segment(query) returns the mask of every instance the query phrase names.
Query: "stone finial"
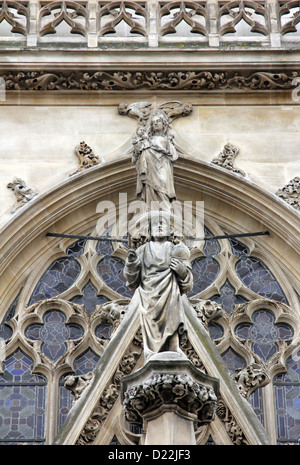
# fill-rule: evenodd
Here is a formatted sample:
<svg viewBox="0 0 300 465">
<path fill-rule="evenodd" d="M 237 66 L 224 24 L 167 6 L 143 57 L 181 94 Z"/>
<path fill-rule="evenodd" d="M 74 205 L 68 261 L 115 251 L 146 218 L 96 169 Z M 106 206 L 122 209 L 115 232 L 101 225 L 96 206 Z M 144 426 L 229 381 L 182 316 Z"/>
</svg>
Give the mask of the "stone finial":
<svg viewBox="0 0 300 465">
<path fill-rule="evenodd" d="M 12 190 L 14 192 L 16 199 L 15 205 L 13 207 L 11 211 L 13 213 L 19 208 L 25 205 L 37 195 L 37 193 L 28 186 L 26 185 L 25 181 L 19 178 L 15 178 L 12 182 L 7 184 L 7 188 Z"/>
<path fill-rule="evenodd" d="M 283 187 L 277 190 L 276 195 L 278 196 L 286 202 L 293 207 L 298 210 L 300 210 L 300 177 L 298 176 L 293 178 L 290 182 Z"/>
<path fill-rule="evenodd" d="M 235 173 L 241 174 L 242 176 L 246 176 L 246 173 L 234 165 L 234 161 L 239 151 L 239 149 L 231 144 L 227 143 L 220 154 L 211 161 L 211 163 L 215 164 L 231 171 Z"/>
</svg>

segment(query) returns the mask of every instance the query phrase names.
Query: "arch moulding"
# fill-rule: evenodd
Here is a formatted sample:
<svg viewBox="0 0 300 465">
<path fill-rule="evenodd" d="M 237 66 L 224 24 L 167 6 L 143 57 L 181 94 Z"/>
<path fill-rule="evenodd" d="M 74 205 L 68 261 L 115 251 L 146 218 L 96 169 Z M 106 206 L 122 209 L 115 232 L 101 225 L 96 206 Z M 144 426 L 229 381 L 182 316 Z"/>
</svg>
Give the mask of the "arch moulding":
<svg viewBox="0 0 300 465">
<path fill-rule="evenodd" d="M 57 238 L 46 237 L 47 232 L 57 232 L 71 234 L 88 234 L 93 230 L 100 215 L 96 211 L 97 203 L 102 200 L 109 200 L 118 203 L 119 193 L 127 193 L 129 202 L 135 199 L 135 170 L 128 159 L 122 158 L 116 162 L 112 162 L 100 167 L 96 166 L 75 176 L 67 178 L 46 193 L 39 195 L 13 215 L 11 219 L 0 231 L 0 297 L 0 314 L 2 318 L 9 306 L 18 293 L 33 269 L 38 268 L 43 272 L 43 264 L 48 263 L 61 252 L 61 241 Z M 278 262 L 283 270 L 287 270 L 296 288 L 299 279 L 298 268 L 300 255 L 299 230 L 299 213 L 275 195 L 267 192 L 250 181 L 228 171 L 205 162 L 186 158 L 178 161 L 175 166 L 174 171 L 178 200 L 204 201 L 204 218 L 211 218 L 221 225 L 228 234 L 261 231 L 269 231 L 269 236 L 258 236 L 255 240 L 262 247 Z"/>
</svg>

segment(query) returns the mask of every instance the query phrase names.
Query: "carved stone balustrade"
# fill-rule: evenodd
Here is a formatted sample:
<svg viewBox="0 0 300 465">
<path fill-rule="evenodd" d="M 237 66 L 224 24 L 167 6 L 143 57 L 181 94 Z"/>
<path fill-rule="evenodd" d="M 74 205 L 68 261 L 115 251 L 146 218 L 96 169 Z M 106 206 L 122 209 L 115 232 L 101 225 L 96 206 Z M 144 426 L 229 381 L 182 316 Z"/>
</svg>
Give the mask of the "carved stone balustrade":
<svg viewBox="0 0 300 465">
<path fill-rule="evenodd" d="M 247 0 L 223 1 L 208 0 L 186 1 L 175 0 L 171 1 L 161 0 L 136 1 L 106 0 L 72 1 L 11 1 L 0 1 L 0 42 L 4 44 L 32 47 L 48 47 L 54 43 L 67 44 L 72 47 L 105 48 L 117 48 L 120 41 L 143 48 L 173 47 L 197 49 L 203 47 L 225 47 L 230 46 L 258 48 L 265 47 L 278 48 L 294 47 L 300 43 L 300 35 L 297 27 L 300 20 L 300 9 L 299 2 L 293 0 L 276 2 L 272 0 L 259 1 Z"/>
</svg>

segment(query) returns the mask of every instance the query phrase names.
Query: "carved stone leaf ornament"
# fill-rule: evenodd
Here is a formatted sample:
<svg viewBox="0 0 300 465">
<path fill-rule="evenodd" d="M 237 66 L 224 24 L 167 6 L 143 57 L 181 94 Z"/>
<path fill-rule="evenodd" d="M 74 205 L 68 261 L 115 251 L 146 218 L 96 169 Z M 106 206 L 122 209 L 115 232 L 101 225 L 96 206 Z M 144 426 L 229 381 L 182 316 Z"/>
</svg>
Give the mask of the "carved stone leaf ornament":
<svg viewBox="0 0 300 465">
<path fill-rule="evenodd" d="M 180 373 L 176 375 L 168 373 L 155 373 L 142 384 L 135 386 L 129 388 L 125 393 L 123 404 L 125 411 L 126 419 L 130 422 L 142 426 L 143 422 L 142 416 L 146 415 L 148 410 L 152 411 L 161 407 L 165 404 L 174 404 L 191 413 L 198 414 L 198 425 L 208 423 L 214 419 L 214 415 L 217 403 L 217 398 L 213 389 L 195 382 L 192 377 L 184 373 Z"/>
<path fill-rule="evenodd" d="M 298 210 L 300 210 L 300 177 L 296 176 L 287 184 L 276 192 L 277 197 L 278 196 L 286 202 L 293 207 Z"/>
<path fill-rule="evenodd" d="M 227 169 L 235 173 L 242 174 L 240 175 L 244 176 L 247 174 L 245 172 L 235 166 L 234 163 L 236 157 L 239 151 L 239 149 L 228 142 L 224 147 L 222 151 L 217 157 L 212 160 L 212 163 L 222 167 L 223 168 Z"/>
<path fill-rule="evenodd" d="M 166 72 L 160 71 L 139 71 L 127 72 L 115 70 L 110 72 L 90 71 L 81 72 L 75 71 L 68 72 L 32 71 L 1 73 L 0 76 L 6 81 L 6 91 L 61 91 L 71 90 L 91 91 L 128 90 L 145 89 L 162 91 L 167 90 L 214 91 L 227 89 L 248 91 L 253 90 L 273 90 L 292 89 L 294 78 L 300 76 L 296 70 L 289 73 L 272 73 L 263 71 L 252 73 L 232 71 L 192 71 L 184 72 L 175 70 Z"/>
<path fill-rule="evenodd" d="M 15 178 L 12 182 L 7 184 L 7 188 L 12 190 L 15 195 L 16 198 L 16 202 L 14 206 L 10 212 L 15 213 L 16 210 L 25 205 L 37 195 L 37 192 L 36 192 L 31 188 L 27 185 L 25 181 L 19 178 Z"/>
<path fill-rule="evenodd" d="M 77 173 L 83 171 L 81 170 L 86 169 L 96 165 L 100 163 L 101 161 L 102 160 L 98 157 L 99 156 L 94 154 L 92 149 L 83 141 L 75 148 L 75 154 L 77 157 L 79 162 L 79 166 L 76 171 L 70 174 L 70 176 Z"/>
</svg>

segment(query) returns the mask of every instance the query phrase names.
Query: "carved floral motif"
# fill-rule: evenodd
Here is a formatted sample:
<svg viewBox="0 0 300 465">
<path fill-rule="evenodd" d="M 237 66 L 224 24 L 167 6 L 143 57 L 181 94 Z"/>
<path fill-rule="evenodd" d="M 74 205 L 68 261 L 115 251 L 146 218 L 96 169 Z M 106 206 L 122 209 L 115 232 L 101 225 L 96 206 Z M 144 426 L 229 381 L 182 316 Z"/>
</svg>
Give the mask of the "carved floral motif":
<svg viewBox="0 0 300 465">
<path fill-rule="evenodd" d="M 296 71 L 273 73 L 261 71 L 249 74 L 241 71 L 190 71 L 186 72 L 178 71 L 137 71 L 127 72 L 115 70 L 117 71 L 88 71 L 54 72 L 46 71 L 2 72 L 0 76 L 6 81 L 6 91 L 20 90 L 27 91 L 31 90 L 40 91 L 79 90 L 83 91 L 116 90 L 133 90 L 143 88 L 150 90 L 207 90 L 212 91 L 229 89 L 252 90 L 280 90 L 293 88 L 292 80 L 300 74 Z"/>
<path fill-rule="evenodd" d="M 13 213 L 19 208 L 25 205 L 37 195 L 37 192 L 36 192 L 25 183 L 25 181 L 19 178 L 15 178 L 11 183 L 8 183 L 7 188 L 12 190 L 15 195 L 16 199 L 15 205 L 14 206 L 11 211 Z"/>
<path fill-rule="evenodd" d="M 199 425 L 208 423 L 214 419 L 217 402 L 217 398 L 213 389 L 194 381 L 192 377 L 184 373 L 177 374 L 165 373 L 154 373 L 142 384 L 128 388 L 124 395 L 123 407 L 124 407 L 126 419 L 131 423 L 142 426 L 143 422 L 142 417 L 149 412 L 159 408 L 166 404 L 174 404 L 179 406 L 185 411 L 198 415 L 198 421 Z"/>
<path fill-rule="evenodd" d="M 300 177 L 296 176 L 298 177 L 295 177 L 287 184 L 282 188 L 278 189 L 279 190 L 276 192 L 276 196 L 277 195 L 286 202 L 293 207 L 298 210 L 300 210 Z"/>
<path fill-rule="evenodd" d="M 224 147 L 222 151 L 217 157 L 212 160 L 212 163 L 217 165 L 236 173 L 240 174 L 244 176 L 246 175 L 245 172 L 238 168 L 234 165 L 234 161 L 239 151 L 239 149 L 228 142 Z"/>
<path fill-rule="evenodd" d="M 75 174 L 82 171 L 82 170 L 96 165 L 100 163 L 100 161 L 101 161 L 99 157 L 93 153 L 92 149 L 83 141 L 75 148 L 75 154 L 77 157 L 79 162 L 79 166 L 75 172 L 71 173 L 71 175 Z"/>
</svg>

